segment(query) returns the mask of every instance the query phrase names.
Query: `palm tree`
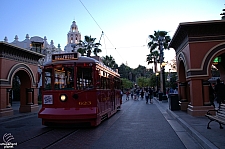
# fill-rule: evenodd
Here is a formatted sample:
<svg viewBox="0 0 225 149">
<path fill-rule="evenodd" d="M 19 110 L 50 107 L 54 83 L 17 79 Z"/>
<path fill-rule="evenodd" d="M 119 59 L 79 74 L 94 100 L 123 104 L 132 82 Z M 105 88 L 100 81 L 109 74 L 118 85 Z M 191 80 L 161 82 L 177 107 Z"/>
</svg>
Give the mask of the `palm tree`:
<svg viewBox="0 0 225 149">
<path fill-rule="evenodd" d="M 113 69 L 119 68 L 118 67 L 118 66 L 115 61 L 115 60 L 111 55 L 109 56 L 106 55 L 105 58 L 103 55 L 102 59 L 104 64 L 109 67 Z"/>
<path fill-rule="evenodd" d="M 163 45 L 164 49 L 168 49 L 168 45 L 171 40 L 170 36 L 167 36 L 167 33 L 169 32 L 163 31 L 154 31 L 154 35 L 149 35 L 150 42 L 148 44 L 149 50 L 150 48 L 150 53 L 155 50 L 159 50 L 159 38 L 162 37 L 164 38 Z"/>
<path fill-rule="evenodd" d="M 98 53 L 102 52 L 102 50 L 98 48 L 101 44 L 99 43 L 95 43 L 96 38 L 91 38 L 91 36 L 85 36 L 85 40 L 84 41 L 80 41 L 80 43 L 78 44 L 81 48 L 78 49 L 78 52 L 81 53 L 82 57 L 86 52 L 87 54 L 87 55 L 89 58 L 92 52 L 93 52 L 96 57 Z"/>
<path fill-rule="evenodd" d="M 171 40 L 170 36 L 167 36 L 167 33 L 169 32 L 163 31 L 154 31 L 154 35 L 149 35 L 150 42 L 148 44 L 148 48 L 150 49 L 150 53 L 147 57 L 146 62 L 147 60 L 148 64 L 152 63 L 154 64 L 155 72 L 157 71 L 157 63 L 160 62 L 160 57 L 161 59 L 165 58 L 163 56 L 162 50 L 160 53 L 160 45 L 159 40 L 160 38 L 164 39 L 162 41 L 162 47 L 163 45 L 164 49 L 168 49 L 168 45 Z"/>
<path fill-rule="evenodd" d="M 158 51 L 155 51 L 151 52 L 151 53 L 147 55 L 147 59 L 145 60 L 148 62 L 148 66 L 151 62 L 152 63 L 154 64 L 154 71 L 157 72 L 157 63 L 159 63 L 159 52 Z"/>
</svg>

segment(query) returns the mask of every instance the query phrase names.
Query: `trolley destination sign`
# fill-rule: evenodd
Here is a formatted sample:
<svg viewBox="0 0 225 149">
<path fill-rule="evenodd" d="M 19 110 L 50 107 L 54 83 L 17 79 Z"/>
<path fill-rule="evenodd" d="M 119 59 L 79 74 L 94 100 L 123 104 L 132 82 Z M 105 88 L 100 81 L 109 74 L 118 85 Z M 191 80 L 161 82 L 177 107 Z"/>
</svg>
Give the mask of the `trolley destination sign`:
<svg viewBox="0 0 225 149">
<path fill-rule="evenodd" d="M 52 57 L 52 61 L 68 60 L 77 60 L 78 58 L 78 53 L 65 53 L 61 54 L 53 54 Z"/>
</svg>

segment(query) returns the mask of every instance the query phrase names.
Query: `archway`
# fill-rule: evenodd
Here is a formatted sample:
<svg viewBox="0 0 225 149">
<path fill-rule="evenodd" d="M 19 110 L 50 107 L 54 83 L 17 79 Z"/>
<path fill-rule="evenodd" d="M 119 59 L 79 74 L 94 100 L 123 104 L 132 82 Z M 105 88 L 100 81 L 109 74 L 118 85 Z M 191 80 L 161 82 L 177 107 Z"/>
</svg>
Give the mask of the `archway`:
<svg viewBox="0 0 225 149">
<path fill-rule="evenodd" d="M 178 86 L 179 84 L 178 89 L 179 93 L 180 103 L 181 110 L 186 111 L 189 103 L 190 103 L 190 94 L 189 89 L 190 91 L 190 86 L 186 79 L 186 69 L 185 64 L 184 60 L 185 61 L 184 57 L 179 57 L 178 68 L 179 69 L 178 76 L 178 81 L 179 79 Z"/>
<path fill-rule="evenodd" d="M 13 75 L 16 76 L 17 76 L 20 82 L 19 103 L 20 103 L 19 112 L 29 112 L 31 111 L 24 107 L 28 106 L 26 105 L 32 105 L 33 103 L 33 99 L 34 101 L 33 96 L 34 92 L 32 91 L 31 90 L 32 86 L 31 88 L 31 78 L 29 74 L 24 70 L 19 70 Z M 14 108 L 13 102 L 12 104 L 12 108 Z M 16 106 L 18 106 L 17 104 Z"/>
<path fill-rule="evenodd" d="M 18 105 L 19 107 L 19 112 L 30 112 L 37 109 L 38 108 L 37 101 L 35 100 L 37 92 L 36 86 L 34 86 L 36 81 L 35 80 L 35 76 L 32 71 L 27 65 L 23 64 L 18 64 L 13 66 L 8 76 L 11 78 L 10 83 L 11 81 L 11 86 L 13 86 L 13 78 L 17 78 L 19 80 L 20 86 L 19 84 L 20 90 L 19 94 L 20 94 L 19 99 L 19 106 L 18 104 L 16 105 L 18 109 Z M 16 107 L 13 107 L 13 102 L 12 104 L 12 108 L 17 110 Z M 11 101 L 12 103 L 12 100 Z"/>
</svg>

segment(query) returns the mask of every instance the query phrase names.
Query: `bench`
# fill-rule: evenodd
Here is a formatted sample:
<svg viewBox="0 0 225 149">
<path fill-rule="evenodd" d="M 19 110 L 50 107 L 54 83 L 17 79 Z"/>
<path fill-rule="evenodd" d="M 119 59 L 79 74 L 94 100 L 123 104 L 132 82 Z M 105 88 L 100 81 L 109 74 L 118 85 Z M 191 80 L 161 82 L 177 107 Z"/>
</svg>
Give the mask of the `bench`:
<svg viewBox="0 0 225 149">
<path fill-rule="evenodd" d="M 221 104 L 220 108 L 217 110 L 210 110 L 204 115 L 210 119 L 210 120 L 207 126 L 207 129 L 211 129 L 209 125 L 212 121 L 215 121 L 219 123 L 220 127 L 220 129 L 223 129 L 222 124 L 225 125 L 225 104 Z M 211 113 L 214 112 L 214 115 Z"/>
</svg>

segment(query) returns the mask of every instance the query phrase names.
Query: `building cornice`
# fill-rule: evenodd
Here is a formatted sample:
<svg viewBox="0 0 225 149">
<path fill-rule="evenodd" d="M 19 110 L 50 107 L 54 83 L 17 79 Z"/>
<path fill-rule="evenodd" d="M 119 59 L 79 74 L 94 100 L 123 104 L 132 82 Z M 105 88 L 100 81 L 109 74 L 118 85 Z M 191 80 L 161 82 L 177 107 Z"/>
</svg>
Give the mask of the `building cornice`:
<svg viewBox="0 0 225 149">
<path fill-rule="evenodd" d="M 182 45 L 187 45 L 183 42 L 194 42 L 213 41 L 224 40 L 225 30 L 225 20 L 214 20 L 210 21 L 206 21 L 190 22 L 180 23 L 169 45 L 170 48 L 174 48 L 176 52 L 180 50 L 182 47 Z"/>
<path fill-rule="evenodd" d="M 10 59 L 22 62 L 30 63 L 34 64 L 38 64 L 38 60 L 46 55 L 29 50 L 19 47 L 12 45 L 8 43 L 2 42 L 0 42 L 0 58 Z"/>
</svg>

